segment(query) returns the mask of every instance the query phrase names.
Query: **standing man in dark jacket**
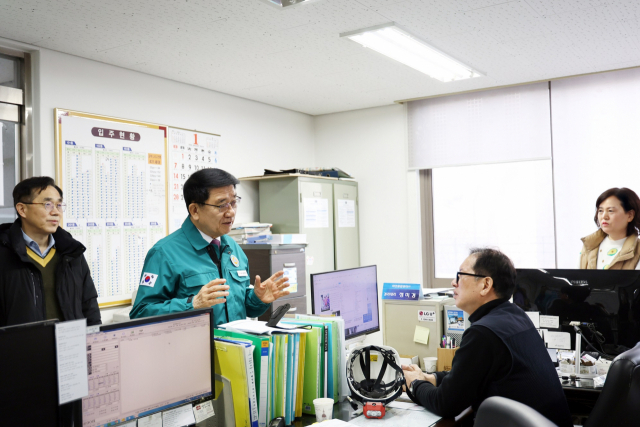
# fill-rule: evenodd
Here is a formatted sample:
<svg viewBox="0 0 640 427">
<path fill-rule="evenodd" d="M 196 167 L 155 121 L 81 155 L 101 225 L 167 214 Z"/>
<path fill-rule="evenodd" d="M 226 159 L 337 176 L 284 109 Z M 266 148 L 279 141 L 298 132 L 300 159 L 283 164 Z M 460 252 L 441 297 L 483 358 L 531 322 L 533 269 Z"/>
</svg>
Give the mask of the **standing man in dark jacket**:
<svg viewBox="0 0 640 427">
<path fill-rule="evenodd" d="M 86 318 L 88 325 L 96 325 L 101 323 L 96 290 L 84 255 L 85 247 L 67 232 L 59 227 L 65 207 L 61 190 L 50 177 L 34 177 L 21 181 L 13 190 L 14 206 L 19 217 L 15 222 L 0 225 L 0 327 L 56 318 L 62 321 Z"/>
<path fill-rule="evenodd" d="M 454 417 L 470 406 L 476 411 L 484 399 L 494 396 L 505 397 L 522 403 L 531 407 L 560 427 L 573 426 L 568 405 L 557 374 L 541 338 L 530 319 L 521 308 L 509 302 L 515 288 L 516 271 L 510 259 L 501 252 L 491 249 L 473 249 L 470 255 L 462 264 L 452 284 L 457 307 L 469 314 L 470 327 L 464 332 L 460 347 L 455 354 L 450 371 L 424 375 L 417 365 L 403 366 L 406 382 L 415 395 L 417 402 L 435 414 L 446 417 Z"/>
</svg>

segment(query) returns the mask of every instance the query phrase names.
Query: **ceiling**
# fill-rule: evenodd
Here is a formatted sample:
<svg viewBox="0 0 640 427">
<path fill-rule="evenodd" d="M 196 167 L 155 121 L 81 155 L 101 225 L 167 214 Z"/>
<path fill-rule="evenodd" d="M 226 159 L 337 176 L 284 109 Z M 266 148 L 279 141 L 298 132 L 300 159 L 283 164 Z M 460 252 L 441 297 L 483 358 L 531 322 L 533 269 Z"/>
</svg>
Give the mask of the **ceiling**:
<svg viewBox="0 0 640 427">
<path fill-rule="evenodd" d="M 640 0 L 323 0 L 279 10 L 259 0 L 0 0 L 0 37 L 18 41 L 314 115 L 386 105 L 398 100 L 452 93 L 635 66 L 640 65 Z M 392 21 L 445 52 L 486 73 L 486 77 L 443 83 L 340 37 L 340 33 L 385 23 Z"/>
</svg>

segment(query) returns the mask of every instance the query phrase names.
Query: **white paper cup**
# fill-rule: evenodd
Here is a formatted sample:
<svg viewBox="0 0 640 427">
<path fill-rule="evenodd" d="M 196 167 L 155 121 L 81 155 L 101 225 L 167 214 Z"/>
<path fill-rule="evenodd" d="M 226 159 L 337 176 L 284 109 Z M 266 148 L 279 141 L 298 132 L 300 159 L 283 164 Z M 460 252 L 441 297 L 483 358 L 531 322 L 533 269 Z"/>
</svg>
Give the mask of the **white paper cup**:
<svg viewBox="0 0 640 427">
<path fill-rule="evenodd" d="M 427 373 L 431 373 L 436 372 L 437 366 L 437 357 L 424 357 L 423 360 L 424 368 Z"/>
<path fill-rule="evenodd" d="M 334 400 L 331 398 L 319 398 L 313 400 L 317 422 L 321 422 L 327 420 L 331 420 L 333 411 Z"/>
</svg>

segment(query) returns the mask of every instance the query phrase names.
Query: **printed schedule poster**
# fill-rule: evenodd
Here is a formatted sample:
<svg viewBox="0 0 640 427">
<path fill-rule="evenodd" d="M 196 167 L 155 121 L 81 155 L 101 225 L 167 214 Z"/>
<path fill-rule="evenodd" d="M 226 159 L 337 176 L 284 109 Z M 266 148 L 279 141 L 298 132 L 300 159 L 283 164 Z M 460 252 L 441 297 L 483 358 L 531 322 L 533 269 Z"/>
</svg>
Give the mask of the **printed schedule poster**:
<svg viewBox="0 0 640 427">
<path fill-rule="evenodd" d="M 116 119 L 104 118 L 87 114 L 57 110 L 58 121 L 57 126 L 58 182 L 64 193 L 64 199 L 67 206 L 63 219 L 63 227 L 86 247 L 85 256 L 98 293 L 98 301 L 101 307 L 130 303 L 132 292 L 137 289 L 146 253 L 159 240 L 167 235 L 166 146 L 165 127 Z"/>
<path fill-rule="evenodd" d="M 168 147 L 169 163 L 168 167 L 169 179 L 169 232 L 172 233 L 180 228 L 188 214 L 183 195 L 183 187 L 185 182 L 191 174 L 204 168 L 219 168 L 220 136 L 212 134 L 175 128 L 169 128 L 168 134 L 169 138 Z"/>
</svg>

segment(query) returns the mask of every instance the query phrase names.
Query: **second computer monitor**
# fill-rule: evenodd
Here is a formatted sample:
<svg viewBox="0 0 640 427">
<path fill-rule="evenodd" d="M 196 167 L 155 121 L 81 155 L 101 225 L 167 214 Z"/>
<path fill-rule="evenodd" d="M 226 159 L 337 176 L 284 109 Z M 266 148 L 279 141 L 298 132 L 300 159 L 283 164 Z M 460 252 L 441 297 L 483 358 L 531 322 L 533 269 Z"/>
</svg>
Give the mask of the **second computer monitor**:
<svg viewBox="0 0 640 427">
<path fill-rule="evenodd" d="M 377 274 L 376 265 L 316 274 L 311 274 L 311 287 L 312 313 L 318 315 L 330 315 L 341 316 L 345 322 L 345 338 L 348 340 L 366 334 L 380 331 L 379 320 Z"/>
</svg>

